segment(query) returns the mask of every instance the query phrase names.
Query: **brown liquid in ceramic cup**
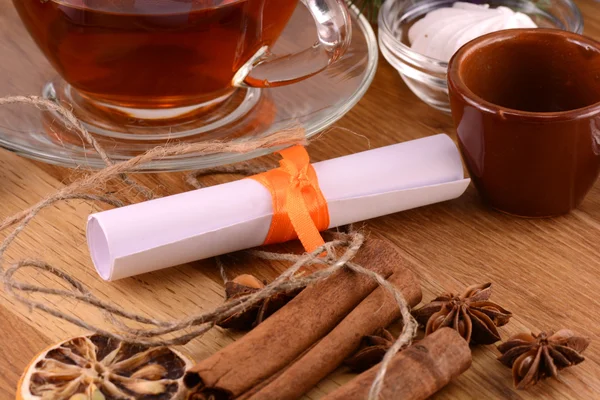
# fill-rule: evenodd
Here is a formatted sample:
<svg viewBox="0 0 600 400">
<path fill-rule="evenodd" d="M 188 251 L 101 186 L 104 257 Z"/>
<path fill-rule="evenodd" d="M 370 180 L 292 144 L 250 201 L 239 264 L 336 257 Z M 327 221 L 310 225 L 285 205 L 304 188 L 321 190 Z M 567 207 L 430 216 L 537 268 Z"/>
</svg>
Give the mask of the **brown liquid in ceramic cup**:
<svg viewBox="0 0 600 400">
<path fill-rule="evenodd" d="M 530 29 L 503 31 L 484 36 L 469 43 L 459 50 L 450 63 L 448 75 L 452 112 L 462 153 L 473 180 L 484 200 L 496 209 L 519 216 L 542 217 L 564 214 L 578 206 L 596 180 L 600 171 L 600 43 L 576 34 L 556 30 Z"/>
</svg>

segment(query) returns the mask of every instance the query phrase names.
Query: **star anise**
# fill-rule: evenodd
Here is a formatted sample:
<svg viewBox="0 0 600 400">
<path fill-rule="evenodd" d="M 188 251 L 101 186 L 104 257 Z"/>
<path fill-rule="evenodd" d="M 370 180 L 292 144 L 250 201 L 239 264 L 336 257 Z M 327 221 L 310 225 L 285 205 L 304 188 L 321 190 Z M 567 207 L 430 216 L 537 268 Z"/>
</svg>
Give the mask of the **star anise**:
<svg viewBox="0 0 600 400">
<path fill-rule="evenodd" d="M 223 328 L 246 331 L 250 330 L 259 324 L 286 304 L 298 294 L 302 290 L 297 290 L 290 292 L 280 292 L 244 310 L 218 322 L 217 325 Z M 226 301 L 249 295 L 258 291 L 265 287 L 265 283 L 251 275 L 245 274 L 237 277 L 231 281 L 225 283 Z"/>
<path fill-rule="evenodd" d="M 354 372 L 360 373 L 381 362 L 387 351 L 393 344 L 395 339 L 391 333 L 384 328 L 380 328 L 371 335 L 364 336 L 356 353 L 345 361 L 345 364 Z"/>
<path fill-rule="evenodd" d="M 469 286 L 460 296 L 450 293 L 441 295 L 428 304 L 412 312 L 418 322 L 426 327 L 426 336 L 443 327 L 451 327 L 459 332 L 466 341 L 472 344 L 491 344 L 501 340 L 497 327 L 507 324 L 512 316 L 511 312 L 488 300 L 492 293 L 491 283 Z"/>
<path fill-rule="evenodd" d="M 558 378 L 558 371 L 580 363 L 585 360 L 581 354 L 588 346 L 590 342 L 587 338 L 579 336 L 566 328 L 555 333 L 551 331 L 538 333 L 539 335 L 522 333 L 514 336 L 497 347 L 502 354 L 498 359 L 504 364 L 512 369 L 514 385 L 518 389 L 525 389 L 548 377 Z"/>
</svg>

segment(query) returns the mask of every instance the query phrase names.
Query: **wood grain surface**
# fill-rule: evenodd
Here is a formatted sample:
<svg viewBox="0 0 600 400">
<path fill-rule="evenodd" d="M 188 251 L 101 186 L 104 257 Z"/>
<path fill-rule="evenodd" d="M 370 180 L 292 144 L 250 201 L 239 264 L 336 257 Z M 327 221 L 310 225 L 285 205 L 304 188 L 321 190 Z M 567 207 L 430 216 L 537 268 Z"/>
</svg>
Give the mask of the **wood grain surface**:
<svg viewBox="0 0 600 400">
<path fill-rule="evenodd" d="M 494 299 L 516 315 L 510 324 L 500 329 L 503 338 L 522 331 L 569 328 L 590 337 L 593 341 L 586 353 L 587 362 L 561 373 L 562 382 L 548 381 L 524 392 L 512 389 L 511 372 L 496 360 L 498 353 L 494 346 L 473 347 L 473 367 L 436 395 L 435 399 L 600 399 L 600 261 L 598 241 L 600 236 L 600 182 L 592 190 L 580 208 L 568 215 L 552 219 L 519 219 L 495 212 L 485 207 L 472 187 L 458 200 L 367 221 L 364 228 L 373 235 L 386 238 L 396 244 L 414 272 L 421 278 L 426 302 L 442 291 L 458 291 L 472 283 L 494 282 Z M 109 284 L 102 281 L 93 269 L 86 246 L 84 229 L 87 214 L 100 208 L 96 205 L 78 201 L 57 206 L 43 212 L 7 254 L 9 259 L 42 258 L 68 271 L 98 295 L 130 310 L 165 319 L 179 318 L 216 307 L 223 299 L 222 282 L 213 261 L 199 262 Z M 330 132 L 311 144 L 309 151 L 314 161 L 326 159 L 443 132 L 454 134 L 450 117 L 428 107 L 412 94 L 392 67 L 380 56 L 380 65 L 374 83 L 362 101 L 345 117 Z M 4 291 L 0 291 L 0 399 L 13 398 L 19 374 L 34 355 L 51 343 L 83 333 L 80 329 L 22 306 Z M 0 218 L 4 218 L 38 201 L 77 176 L 78 172 L 31 161 L 0 149 Z M 226 331 L 215 330 L 191 343 L 182 350 L 200 360 L 238 337 Z M 183 174 L 138 175 L 140 180 L 162 195 L 190 190 Z M 108 326 L 104 316 L 76 302 L 51 297 L 35 296 L 100 326 Z M 600 3 L 590 0 L 577 0 L 586 21 L 586 35 L 600 39 Z M 285 266 L 276 264 L 252 263 L 232 266 L 230 274 L 251 273 L 263 279 L 273 279 Z M 352 375 L 341 369 L 310 391 L 306 399 L 317 399 L 350 379 Z M 2 73 L 4 60 L 0 60 L 0 93 L 37 94 L 18 92 L 18 84 Z M 27 271 L 21 274 L 22 280 L 57 286 L 53 280 L 37 272 Z M 33 46 L 29 38 L 24 35 L 20 38 L 24 50 Z M 1 0 L 0 15 L 8 10 L 9 0 Z M 222 181 L 211 177 L 207 183 Z"/>
</svg>

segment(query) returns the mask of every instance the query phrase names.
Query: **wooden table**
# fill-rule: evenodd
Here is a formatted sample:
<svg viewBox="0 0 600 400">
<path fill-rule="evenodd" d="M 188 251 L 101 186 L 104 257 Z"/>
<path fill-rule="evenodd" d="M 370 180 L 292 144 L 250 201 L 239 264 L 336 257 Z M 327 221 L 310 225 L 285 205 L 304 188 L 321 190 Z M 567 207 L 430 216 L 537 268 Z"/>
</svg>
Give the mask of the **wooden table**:
<svg viewBox="0 0 600 400">
<path fill-rule="evenodd" d="M 562 373 L 563 383 L 548 381 L 526 392 L 517 392 L 512 387 L 510 370 L 496 362 L 497 352 L 494 346 L 473 348 L 473 367 L 435 396 L 439 399 L 600 398 L 600 298 L 600 259 L 598 242 L 600 235 L 600 183 L 591 192 L 580 208 L 568 215 L 553 219 L 531 220 L 510 217 L 484 208 L 473 187 L 458 200 L 367 221 L 366 229 L 395 243 L 414 272 L 421 278 L 425 301 L 444 291 L 458 291 L 473 283 L 494 282 L 495 291 L 493 298 L 515 314 L 510 324 L 500 329 L 503 339 L 517 332 L 570 328 L 590 337 L 594 341 L 586 353 L 587 362 Z M 162 319 L 177 318 L 217 306 L 223 299 L 222 283 L 213 262 L 200 262 L 109 284 L 102 282 L 93 270 L 85 243 L 84 228 L 86 216 L 98 206 L 79 201 L 61 205 L 46 211 L 37 219 L 8 254 L 10 259 L 41 258 L 66 269 L 100 296 L 126 308 Z M 372 87 L 360 104 L 336 125 L 353 131 L 365 137 L 352 135 L 342 129 L 335 130 L 308 148 L 315 161 L 368 149 L 368 139 L 373 148 L 443 132 L 453 133 L 450 117 L 427 107 L 410 92 L 394 69 L 383 58 Z M 0 399 L 13 398 L 18 378 L 30 359 L 47 345 L 83 332 L 73 326 L 25 308 L 4 292 L 0 292 Z M 34 203 L 77 176 L 73 171 L 30 161 L 0 150 L 0 217 L 4 218 Z M 228 332 L 215 330 L 185 347 L 185 351 L 197 359 L 205 357 L 239 337 Z M 144 183 L 153 187 L 161 195 L 188 190 L 183 174 L 159 174 L 140 177 Z M 600 18 L 597 13 L 598 4 L 591 0 L 578 0 L 586 19 L 586 34 L 600 39 Z M 46 297 L 49 302 L 97 324 L 107 324 L 102 316 L 75 302 Z M 319 385 L 305 398 L 316 399 L 352 377 L 341 369 Z M 273 279 L 284 266 L 262 265 L 235 266 L 231 273 L 250 272 L 264 279 Z M 51 285 L 51 281 L 43 275 L 29 271 L 25 279 Z M 22 41 L 29 46 L 29 38 L 23 36 Z M 0 86 L 6 81 L 0 74 Z"/>
</svg>

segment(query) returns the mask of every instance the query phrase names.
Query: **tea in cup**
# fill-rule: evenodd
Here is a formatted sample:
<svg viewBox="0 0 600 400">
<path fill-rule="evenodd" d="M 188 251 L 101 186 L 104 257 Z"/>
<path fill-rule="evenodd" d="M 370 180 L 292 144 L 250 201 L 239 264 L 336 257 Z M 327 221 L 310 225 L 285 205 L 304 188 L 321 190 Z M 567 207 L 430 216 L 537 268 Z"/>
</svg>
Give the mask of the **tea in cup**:
<svg viewBox="0 0 600 400">
<path fill-rule="evenodd" d="M 32 37 L 63 80 L 46 91 L 48 97 L 68 102 L 74 107 L 75 114 L 95 133 L 117 136 L 124 121 L 137 121 L 142 128 L 154 125 L 167 126 L 183 119 L 201 119 L 213 125 L 226 116 L 216 112 L 220 105 L 230 101 L 237 89 L 243 87 L 260 88 L 291 84 L 322 71 L 342 55 L 349 43 L 351 35 L 349 14 L 343 0 L 303 1 L 312 14 L 318 26 L 319 42 L 311 48 L 296 54 L 274 55 L 269 51 L 284 29 L 299 3 L 293 0 L 13 0 L 14 5 Z"/>
</svg>

